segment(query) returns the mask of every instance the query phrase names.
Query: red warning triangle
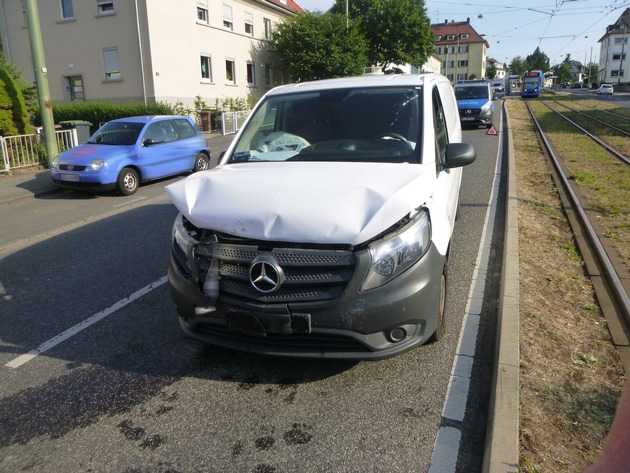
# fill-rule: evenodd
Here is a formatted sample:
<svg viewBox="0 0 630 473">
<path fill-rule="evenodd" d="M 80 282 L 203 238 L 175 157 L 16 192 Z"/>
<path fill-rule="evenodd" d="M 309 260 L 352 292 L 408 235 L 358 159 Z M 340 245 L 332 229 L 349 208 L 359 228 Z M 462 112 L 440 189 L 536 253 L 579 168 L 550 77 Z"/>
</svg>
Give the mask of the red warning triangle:
<svg viewBox="0 0 630 473">
<path fill-rule="evenodd" d="M 496 136 L 498 134 L 496 128 L 492 125 L 487 131 L 487 135 Z"/>
</svg>

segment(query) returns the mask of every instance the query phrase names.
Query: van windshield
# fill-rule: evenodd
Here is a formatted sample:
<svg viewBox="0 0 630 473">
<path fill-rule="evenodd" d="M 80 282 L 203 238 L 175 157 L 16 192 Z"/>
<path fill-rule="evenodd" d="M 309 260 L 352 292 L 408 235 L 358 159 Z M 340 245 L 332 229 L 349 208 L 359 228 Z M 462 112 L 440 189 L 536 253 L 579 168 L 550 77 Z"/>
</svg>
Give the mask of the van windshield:
<svg viewBox="0 0 630 473">
<path fill-rule="evenodd" d="M 271 161 L 345 161 L 368 162 L 420 162 L 419 143 L 421 124 L 421 103 L 422 91 L 420 87 L 377 87 L 340 89 L 271 96 L 260 105 L 244 130 L 228 163 Z"/>
<path fill-rule="evenodd" d="M 136 143 L 138 136 L 144 125 L 143 123 L 121 122 L 109 122 L 100 128 L 95 134 L 91 136 L 87 143 L 91 144 L 128 146 Z"/>
<path fill-rule="evenodd" d="M 487 85 L 472 85 L 468 86 L 455 86 L 455 92 L 457 100 L 478 99 L 489 99 L 489 90 Z"/>
</svg>

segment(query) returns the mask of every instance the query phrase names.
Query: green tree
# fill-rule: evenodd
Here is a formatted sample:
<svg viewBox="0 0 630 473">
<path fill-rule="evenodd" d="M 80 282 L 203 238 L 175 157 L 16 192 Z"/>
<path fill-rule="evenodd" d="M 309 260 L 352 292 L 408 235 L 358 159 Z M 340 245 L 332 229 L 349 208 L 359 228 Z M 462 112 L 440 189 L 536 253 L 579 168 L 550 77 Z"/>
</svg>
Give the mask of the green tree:
<svg viewBox="0 0 630 473">
<path fill-rule="evenodd" d="M 494 63 L 490 63 L 490 64 L 487 69 L 486 73 L 487 79 L 493 79 L 496 77 L 497 71 L 496 65 Z"/>
<path fill-rule="evenodd" d="M 350 17 L 357 22 L 369 45 L 368 56 L 369 64 L 381 66 L 384 70 L 389 64 L 410 64 L 422 66 L 434 50 L 430 21 L 427 16 L 424 0 L 351 0 L 349 9 Z M 345 0 L 337 0 L 332 10 L 340 14 L 345 13 Z"/>
<path fill-rule="evenodd" d="M 32 89 L 23 81 L 13 66 L 7 63 L 0 57 L 0 135 L 9 135 L 19 133 L 29 133 L 31 130 L 31 116 L 30 114 L 33 110 L 32 104 L 27 101 L 33 99 Z"/>
<path fill-rule="evenodd" d="M 313 80 L 361 74 L 368 62 L 367 57 L 367 44 L 357 25 L 353 21 L 346 29 L 346 19 L 341 15 L 329 13 L 324 14 L 314 13 L 302 13 L 278 25 L 272 39 L 272 47 L 279 55 L 282 63 L 289 73 L 293 81 L 302 81 Z"/>
<path fill-rule="evenodd" d="M 530 70 L 537 70 L 548 71 L 550 67 L 550 62 L 549 57 L 539 48 L 541 47 L 536 47 L 533 53 L 526 57 L 527 69 Z"/>
<path fill-rule="evenodd" d="M 528 67 L 525 60 L 520 56 L 514 57 L 509 65 L 509 70 L 511 75 L 523 76 L 526 71 L 527 71 Z"/>
</svg>

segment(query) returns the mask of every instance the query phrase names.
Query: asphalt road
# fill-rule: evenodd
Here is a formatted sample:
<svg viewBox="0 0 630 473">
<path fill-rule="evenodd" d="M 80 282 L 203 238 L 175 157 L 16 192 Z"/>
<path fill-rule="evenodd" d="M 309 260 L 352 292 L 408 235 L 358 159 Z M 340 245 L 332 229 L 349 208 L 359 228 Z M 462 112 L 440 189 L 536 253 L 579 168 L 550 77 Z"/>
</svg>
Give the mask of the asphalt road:
<svg viewBox="0 0 630 473">
<path fill-rule="evenodd" d="M 428 469 L 438 427 L 444 423 L 441 414 L 463 317 L 495 167 L 498 137 L 485 135 L 485 130 L 465 131 L 465 139 L 476 147 L 479 159 L 465 170 L 460 209 L 449 266 L 448 336 L 440 343 L 418 348 L 389 360 L 359 363 L 267 358 L 210 347 L 185 339 L 179 331 L 167 287 L 162 285 L 126 305 L 125 297 L 164 276 L 169 256 L 171 226 L 176 213 L 162 190 L 173 179 L 145 186 L 134 196 L 124 198 L 108 195 L 91 196 L 62 192 L 0 205 L 0 471 L 67 472 L 422 472 Z M 496 289 L 489 281 L 470 396 L 458 471 L 478 472 L 482 451 Z M 120 300 L 124 307 L 23 365 L 10 369 L 6 363 Z"/>
<path fill-rule="evenodd" d="M 630 93 L 626 92 L 617 92 L 612 96 L 597 95 L 595 91 L 586 89 L 561 89 L 561 92 L 577 97 L 584 98 L 596 99 L 598 100 L 612 102 L 618 105 L 623 106 L 630 107 Z"/>
</svg>

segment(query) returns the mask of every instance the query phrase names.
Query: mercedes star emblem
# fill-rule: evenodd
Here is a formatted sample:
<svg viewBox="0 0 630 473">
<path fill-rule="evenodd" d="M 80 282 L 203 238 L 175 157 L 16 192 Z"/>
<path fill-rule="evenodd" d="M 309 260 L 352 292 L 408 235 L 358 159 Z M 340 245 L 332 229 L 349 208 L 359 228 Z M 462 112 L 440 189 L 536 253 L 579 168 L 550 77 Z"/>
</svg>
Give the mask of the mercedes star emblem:
<svg viewBox="0 0 630 473">
<path fill-rule="evenodd" d="M 284 272 L 275 257 L 270 254 L 265 254 L 257 257 L 251 264 L 249 271 L 250 282 L 255 289 L 263 293 L 271 293 L 277 290 L 281 287 L 285 280 Z"/>
</svg>

